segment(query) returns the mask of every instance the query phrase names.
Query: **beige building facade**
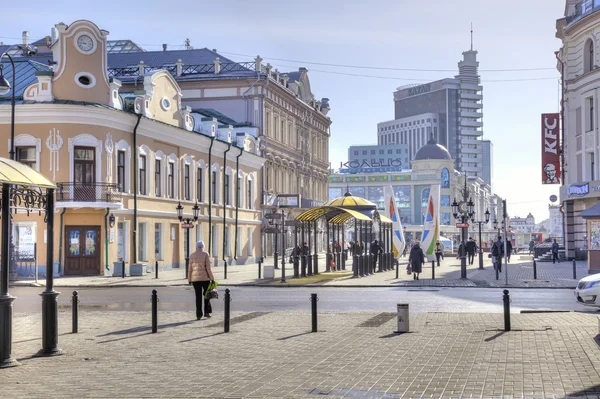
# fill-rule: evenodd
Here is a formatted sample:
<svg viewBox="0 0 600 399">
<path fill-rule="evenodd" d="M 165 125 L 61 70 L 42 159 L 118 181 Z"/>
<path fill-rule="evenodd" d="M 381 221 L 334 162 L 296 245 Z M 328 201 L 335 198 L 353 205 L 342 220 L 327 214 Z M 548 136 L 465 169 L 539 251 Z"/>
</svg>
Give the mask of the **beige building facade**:
<svg viewBox="0 0 600 399">
<path fill-rule="evenodd" d="M 181 103 L 185 94 L 169 71 L 160 69 L 145 75 L 140 86 L 134 91 L 126 91 L 119 80 L 109 77 L 107 71 L 107 32 L 88 21 L 76 21 L 70 25 L 58 24 L 48 43 L 52 51 L 53 65 L 46 67 L 24 57 L 15 57 L 17 80 L 34 66 L 34 81 L 22 90 L 22 100 L 16 104 L 15 144 L 17 160 L 28 164 L 57 184 L 55 217 L 56 253 L 55 273 L 66 275 L 90 275 L 113 274 L 115 262 L 125 262 L 127 267 L 134 264 L 159 264 L 160 268 L 182 267 L 185 263 L 186 232 L 177 217 L 176 207 L 181 204 L 185 218 L 190 217 L 195 203 L 200 208 L 198 221 L 190 231 L 189 247 L 192 252 L 196 240 L 204 240 L 214 261 L 241 264 L 254 261 L 262 255 L 260 244 L 262 219 L 260 194 L 261 169 L 265 161 L 259 154 L 259 143 L 250 130 L 237 129 L 216 117 L 195 112 Z M 42 216 L 27 214 L 24 210 L 15 215 L 13 221 L 13 241 L 17 258 L 16 273 L 28 276 L 31 272 L 22 260 L 32 258 L 44 270 L 46 227 Z M 0 97 L 0 143 L 4 143 L 7 156 L 10 148 L 10 102 Z M 4 76 L 14 72 L 5 61 Z"/>
</svg>

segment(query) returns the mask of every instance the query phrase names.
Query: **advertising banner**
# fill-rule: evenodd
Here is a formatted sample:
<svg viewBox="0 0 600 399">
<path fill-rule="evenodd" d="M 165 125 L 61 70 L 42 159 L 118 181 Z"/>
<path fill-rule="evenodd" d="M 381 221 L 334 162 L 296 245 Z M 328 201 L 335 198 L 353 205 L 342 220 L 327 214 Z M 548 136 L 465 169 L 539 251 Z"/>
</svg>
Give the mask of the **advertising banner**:
<svg viewBox="0 0 600 399">
<path fill-rule="evenodd" d="M 561 172 L 560 167 L 559 122 L 559 113 L 553 113 L 551 114 L 542 114 L 542 184 L 560 184 L 560 180 Z"/>
<path fill-rule="evenodd" d="M 423 228 L 421 247 L 426 255 L 433 255 L 434 253 L 436 241 L 439 239 L 440 225 L 440 184 L 436 185 L 432 185 L 429 194 Z"/>
</svg>

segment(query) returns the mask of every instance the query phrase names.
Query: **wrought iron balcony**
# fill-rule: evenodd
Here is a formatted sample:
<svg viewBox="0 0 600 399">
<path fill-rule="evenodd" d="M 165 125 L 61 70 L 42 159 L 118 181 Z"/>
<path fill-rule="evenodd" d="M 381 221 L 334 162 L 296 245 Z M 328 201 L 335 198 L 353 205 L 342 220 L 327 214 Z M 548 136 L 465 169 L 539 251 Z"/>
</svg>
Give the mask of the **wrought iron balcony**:
<svg viewBox="0 0 600 399">
<path fill-rule="evenodd" d="M 62 183 L 57 183 L 56 198 L 56 202 L 85 202 L 118 203 L 122 203 L 122 193 L 119 188 L 119 185 L 114 183 L 81 183 L 66 182 Z"/>
<path fill-rule="evenodd" d="M 567 25 L 578 21 L 586 16 L 599 10 L 600 10 L 600 0 L 582 0 L 580 3 L 576 4 L 574 10 L 570 15 L 566 17 Z"/>
</svg>

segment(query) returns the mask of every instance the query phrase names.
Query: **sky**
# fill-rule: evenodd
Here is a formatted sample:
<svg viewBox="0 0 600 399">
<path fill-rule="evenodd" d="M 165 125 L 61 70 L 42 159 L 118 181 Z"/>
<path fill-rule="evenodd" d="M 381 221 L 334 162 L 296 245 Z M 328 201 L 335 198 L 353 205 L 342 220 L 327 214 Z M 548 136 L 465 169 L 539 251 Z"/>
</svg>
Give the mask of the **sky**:
<svg viewBox="0 0 600 399">
<path fill-rule="evenodd" d="M 56 23 L 87 19 L 110 32 L 109 39 L 130 39 L 148 50 L 159 50 L 164 42 L 172 49 L 180 49 L 187 37 L 195 48 L 207 47 L 237 61 L 251 61 L 257 54 L 282 72 L 289 72 L 302 66 L 308 69 L 311 88 L 316 98 L 330 98 L 331 112 L 330 160 L 334 168 L 347 159 L 347 145 L 377 144 L 377 123 L 394 119 L 393 93 L 397 87 L 407 84 L 431 81 L 456 75 L 462 52 L 470 48 L 470 27 L 473 22 L 474 47 L 477 51 L 483 87 L 484 139 L 493 140 L 494 192 L 507 200 L 508 213 L 512 216 L 526 216 L 530 211 L 539 222 L 548 217 L 549 195 L 559 194 L 559 185 L 545 186 L 541 184 L 541 113 L 559 112 L 559 75 L 554 54 L 562 44 L 555 38 L 556 20 L 564 15 L 565 0 L 502 0 L 430 0 L 426 2 L 409 2 L 405 0 L 382 0 L 372 3 L 359 0 L 249 1 L 245 0 L 195 1 L 190 8 L 181 3 L 147 0 L 143 3 L 106 0 L 100 2 L 78 1 L 75 7 L 58 2 L 49 7 L 47 2 L 30 0 L 4 4 L 0 19 L 0 42 L 13 43 L 20 40 L 22 31 L 29 30 L 32 41 L 44 37 Z M 381 68 L 412 69 L 417 71 L 386 70 Z"/>
</svg>

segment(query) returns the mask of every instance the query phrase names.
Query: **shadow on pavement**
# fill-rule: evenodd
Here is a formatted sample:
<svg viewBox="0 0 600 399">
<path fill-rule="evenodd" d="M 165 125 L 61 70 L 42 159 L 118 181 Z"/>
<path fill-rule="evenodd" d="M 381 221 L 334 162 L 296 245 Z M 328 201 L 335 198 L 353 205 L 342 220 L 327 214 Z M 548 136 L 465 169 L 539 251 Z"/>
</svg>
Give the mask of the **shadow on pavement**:
<svg viewBox="0 0 600 399">
<path fill-rule="evenodd" d="M 224 332 L 219 332 L 217 333 L 216 333 L 199 337 L 189 339 L 180 341 L 177 343 L 184 343 L 202 339 L 207 338 L 208 338 L 220 335 L 225 334 Z"/>
<path fill-rule="evenodd" d="M 301 333 L 285 337 L 279 338 L 276 339 L 278 340 L 285 340 L 298 337 L 305 335 L 308 335 L 313 333 L 311 332 L 303 332 L 305 333 Z"/>
<path fill-rule="evenodd" d="M 146 332 L 151 330 L 151 326 L 146 326 L 142 327 L 136 327 L 128 329 L 111 332 L 97 336 L 102 337 L 115 335 L 119 335 L 130 334 L 140 332 Z M 183 322 L 178 322 L 166 324 L 158 325 L 158 329 L 161 329 L 181 326 L 184 325 L 191 324 L 190 320 Z"/>
<path fill-rule="evenodd" d="M 505 334 L 507 332 L 505 331 L 501 331 L 491 337 L 487 338 L 483 341 L 488 342 L 489 342 L 494 340 L 499 337 Z"/>
<path fill-rule="evenodd" d="M 120 338 L 111 339 L 109 340 L 99 341 L 98 344 L 101 344 L 115 342 L 127 339 L 135 338 L 143 336 L 153 334 L 150 332 L 144 332 L 144 333 L 131 336 L 124 337 Z"/>
</svg>

